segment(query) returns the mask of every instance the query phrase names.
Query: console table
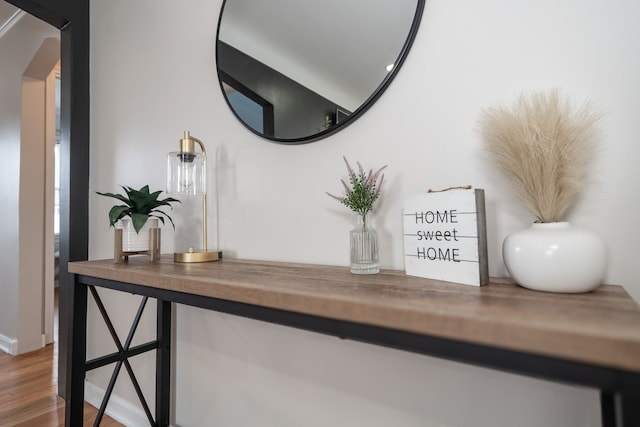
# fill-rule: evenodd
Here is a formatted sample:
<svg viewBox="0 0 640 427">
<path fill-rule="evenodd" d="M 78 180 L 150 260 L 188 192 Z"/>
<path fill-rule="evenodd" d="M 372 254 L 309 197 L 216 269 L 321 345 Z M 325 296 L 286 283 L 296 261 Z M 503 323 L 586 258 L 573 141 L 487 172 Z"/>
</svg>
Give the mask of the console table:
<svg viewBox="0 0 640 427">
<path fill-rule="evenodd" d="M 603 285 L 588 294 L 553 294 L 530 291 L 515 285 L 507 279 L 492 279 L 488 286 L 474 287 L 408 276 L 400 271 L 383 270 L 379 275 L 351 275 L 346 267 L 225 259 L 215 263 L 176 264 L 171 257 L 161 256 L 159 262 L 150 263 L 148 258 L 131 258 L 127 263 L 117 264 L 110 260 L 74 262 L 69 264 L 69 272 L 74 273 L 73 306 L 70 316 L 72 331 L 68 339 L 66 426 L 82 426 L 85 375 L 88 370 L 114 363 L 116 367 L 97 419 L 98 425 L 118 373 L 123 365 L 131 377 L 151 425 L 169 426 L 170 390 L 171 303 L 185 304 L 331 335 L 555 381 L 600 389 L 603 426 L 640 426 L 640 308 L 621 286 Z M 118 339 L 95 288 L 107 288 L 144 296 L 129 335 L 123 344 Z M 86 333 L 87 299 L 92 294 L 118 347 L 117 353 L 86 361 Z M 154 415 L 145 402 L 127 358 L 147 351 L 156 351 L 156 406 Z M 148 298 L 157 300 L 157 340 L 131 348 L 132 338 Z"/>
</svg>

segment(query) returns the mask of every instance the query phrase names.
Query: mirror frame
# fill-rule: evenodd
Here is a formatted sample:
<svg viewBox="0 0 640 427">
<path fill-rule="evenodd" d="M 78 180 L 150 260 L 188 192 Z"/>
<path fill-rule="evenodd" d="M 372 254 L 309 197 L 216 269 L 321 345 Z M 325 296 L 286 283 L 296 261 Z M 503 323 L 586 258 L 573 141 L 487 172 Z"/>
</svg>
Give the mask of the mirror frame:
<svg viewBox="0 0 640 427">
<path fill-rule="evenodd" d="M 388 87 L 401 68 L 412 46 L 418 31 L 421 22 L 426 0 L 417 0 L 416 9 L 409 33 L 404 43 L 396 61 L 393 70 L 389 72 L 370 96 L 354 111 L 344 120 L 320 132 L 311 135 L 298 138 L 279 138 L 262 134 L 258 132 L 242 120 L 231 105 L 225 93 L 223 86 L 223 78 L 227 75 L 218 68 L 219 60 L 219 51 L 218 47 L 220 29 L 225 7 L 228 0 L 223 0 L 219 15 L 216 33 L 216 70 L 219 84 L 222 95 L 233 114 L 240 123 L 254 134 L 269 141 L 282 144 L 295 145 L 313 142 L 327 137 L 345 128 L 356 120 L 361 116 L 378 100 Z"/>
</svg>

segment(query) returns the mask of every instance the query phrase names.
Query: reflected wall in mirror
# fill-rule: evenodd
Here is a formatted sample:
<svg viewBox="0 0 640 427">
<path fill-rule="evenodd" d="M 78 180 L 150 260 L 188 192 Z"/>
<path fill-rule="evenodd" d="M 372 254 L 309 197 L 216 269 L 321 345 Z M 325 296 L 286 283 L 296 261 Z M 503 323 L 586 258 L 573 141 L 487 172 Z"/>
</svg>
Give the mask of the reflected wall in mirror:
<svg viewBox="0 0 640 427">
<path fill-rule="evenodd" d="M 283 143 L 299 143 L 310 142 L 329 135 L 352 122 L 375 102 L 391 81 L 404 61 L 417 31 L 424 7 L 424 0 L 325 0 L 321 1 L 287 0 L 225 0 L 220 15 L 216 50 L 218 77 L 227 102 L 238 119 L 253 132 L 272 141 Z"/>
</svg>

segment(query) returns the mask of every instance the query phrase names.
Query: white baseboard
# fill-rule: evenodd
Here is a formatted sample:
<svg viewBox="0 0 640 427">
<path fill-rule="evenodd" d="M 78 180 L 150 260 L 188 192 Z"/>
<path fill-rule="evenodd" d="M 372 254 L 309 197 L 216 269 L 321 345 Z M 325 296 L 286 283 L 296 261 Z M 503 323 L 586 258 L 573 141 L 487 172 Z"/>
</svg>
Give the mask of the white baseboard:
<svg viewBox="0 0 640 427">
<path fill-rule="evenodd" d="M 128 427 L 149 427 L 149 422 L 143 410 L 133 405 L 124 399 L 112 394 L 105 412 L 112 418 Z M 89 382 L 85 382 L 85 400 L 96 408 L 100 408 L 105 390 Z"/>
<path fill-rule="evenodd" d="M 17 341 L 18 340 L 7 337 L 2 334 L 0 334 L 0 350 L 11 355 L 16 355 L 17 353 Z"/>
</svg>

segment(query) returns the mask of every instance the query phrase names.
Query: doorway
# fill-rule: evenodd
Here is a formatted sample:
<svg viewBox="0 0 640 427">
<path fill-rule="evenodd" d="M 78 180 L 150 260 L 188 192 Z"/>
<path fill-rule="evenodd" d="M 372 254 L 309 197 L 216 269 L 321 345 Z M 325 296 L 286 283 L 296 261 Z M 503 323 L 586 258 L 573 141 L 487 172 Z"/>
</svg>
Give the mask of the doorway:
<svg viewBox="0 0 640 427">
<path fill-rule="evenodd" d="M 55 188 L 60 186 L 55 184 L 55 161 L 57 125 L 57 84 L 60 74 L 60 40 L 55 37 L 46 37 L 22 75 L 20 129 L 19 197 L 18 207 L 19 229 L 18 269 L 19 273 L 18 290 L 18 352 L 22 353 L 37 349 L 53 342 L 54 338 L 53 316 L 55 275 L 55 233 L 54 226 Z"/>
<path fill-rule="evenodd" d="M 7 0 L 7 2 L 44 21 L 60 30 L 60 55 L 62 75 L 61 81 L 60 196 L 60 259 L 59 322 L 59 359 L 58 392 L 63 398 L 67 398 L 67 349 L 71 347 L 73 342 L 72 328 L 74 321 L 73 309 L 74 297 L 72 282 L 66 266 L 69 261 L 87 260 L 88 254 L 89 143 L 89 117 L 90 113 L 89 102 L 90 95 L 89 86 L 90 69 L 89 46 L 90 33 L 89 2 L 81 0 L 61 0 L 54 2 L 43 0 Z"/>
</svg>

